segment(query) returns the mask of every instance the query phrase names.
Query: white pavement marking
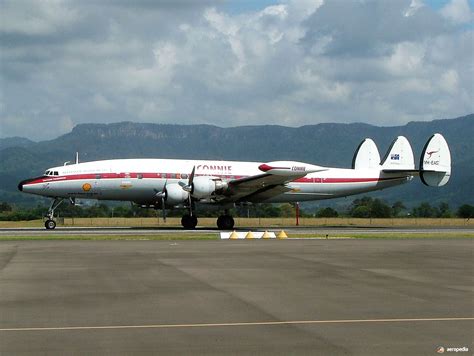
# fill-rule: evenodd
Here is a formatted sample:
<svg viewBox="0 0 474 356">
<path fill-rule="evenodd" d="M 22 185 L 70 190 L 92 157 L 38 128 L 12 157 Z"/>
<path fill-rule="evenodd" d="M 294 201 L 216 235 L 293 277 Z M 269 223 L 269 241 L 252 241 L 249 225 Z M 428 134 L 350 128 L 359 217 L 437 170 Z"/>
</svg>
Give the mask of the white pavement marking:
<svg viewBox="0 0 474 356">
<path fill-rule="evenodd" d="M 140 325 L 121 325 L 99 326 L 76 326 L 54 327 L 34 327 L 12 328 L 0 328 L 0 332 L 58 331 L 93 330 L 139 329 L 154 329 L 177 328 L 215 327 L 257 326 L 290 325 L 326 324 L 346 324 L 369 323 L 379 323 L 422 322 L 465 321 L 474 321 L 474 317 L 454 317 L 450 318 L 407 318 L 385 319 L 359 319 L 337 320 L 311 320 L 289 321 L 272 321 L 250 322 L 220 323 L 204 323 L 182 324 L 162 324 Z"/>
</svg>

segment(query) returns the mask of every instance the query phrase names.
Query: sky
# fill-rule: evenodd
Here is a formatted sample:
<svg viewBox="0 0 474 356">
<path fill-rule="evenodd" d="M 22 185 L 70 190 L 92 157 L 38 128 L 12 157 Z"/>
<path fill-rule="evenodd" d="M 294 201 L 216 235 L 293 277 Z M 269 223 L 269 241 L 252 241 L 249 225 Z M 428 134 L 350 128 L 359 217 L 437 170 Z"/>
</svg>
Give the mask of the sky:
<svg viewBox="0 0 474 356">
<path fill-rule="evenodd" d="M 363 122 L 380 126 L 402 125 L 408 122 L 458 117 L 474 112 L 474 0 L 262 0 L 258 1 L 192 0 L 105 0 L 101 1 L 47 0 L 0 0 L 0 137 L 22 136 L 35 140 L 51 139 L 68 132 L 79 123 L 107 123 L 124 121 L 179 124 L 209 124 L 223 127 L 274 124 L 296 127 L 324 122 Z"/>
</svg>

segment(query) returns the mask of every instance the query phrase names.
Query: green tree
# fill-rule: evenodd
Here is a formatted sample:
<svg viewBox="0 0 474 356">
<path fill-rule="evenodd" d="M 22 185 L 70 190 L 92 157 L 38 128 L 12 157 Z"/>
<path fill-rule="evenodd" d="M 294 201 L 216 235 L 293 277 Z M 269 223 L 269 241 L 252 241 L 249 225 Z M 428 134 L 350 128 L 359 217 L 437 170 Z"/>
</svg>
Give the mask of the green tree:
<svg viewBox="0 0 474 356">
<path fill-rule="evenodd" d="M 8 212 L 12 211 L 12 209 L 11 205 L 6 202 L 1 202 L 0 205 L 0 212 Z"/>
<path fill-rule="evenodd" d="M 296 210 L 294 205 L 289 203 L 284 203 L 286 204 L 282 204 L 279 206 L 280 210 L 280 216 L 283 217 L 292 217 L 296 216 Z"/>
<path fill-rule="evenodd" d="M 361 198 L 354 200 L 351 205 L 349 213 L 351 217 L 364 218 L 386 218 L 391 217 L 392 213 L 392 209 L 386 203 L 379 199 L 375 199 L 366 196 Z"/>
<path fill-rule="evenodd" d="M 405 205 L 400 201 L 396 201 L 392 206 L 392 215 L 395 217 L 399 217 L 402 211 L 407 209 L 406 208 Z"/>
<path fill-rule="evenodd" d="M 359 218 L 369 218 L 370 216 L 370 209 L 368 206 L 360 205 L 351 210 L 350 214 L 352 217 Z"/>
<path fill-rule="evenodd" d="M 437 216 L 439 212 L 438 211 L 435 207 L 432 207 L 429 203 L 425 202 L 423 202 L 418 206 L 413 208 L 412 213 L 413 216 L 415 217 L 432 218 Z"/>
<path fill-rule="evenodd" d="M 438 216 L 436 217 L 444 218 L 448 218 L 452 217 L 452 215 L 451 211 L 447 202 L 441 202 L 438 207 Z"/>
<path fill-rule="evenodd" d="M 461 218 L 468 219 L 474 217 L 474 206 L 472 206 L 468 204 L 464 204 L 460 206 L 457 211 L 457 216 Z"/>
<path fill-rule="evenodd" d="M 374 199 L 370 207 L 370 217 L 379 218 L 387 218 L 391 217 L 392 211 L 390 206 L 389 206 L 379 199 Z"/>
<path fill-rule="evenodd" d="M 327 208 L 320 208 L 316 213 L 316 217 L 321 217 L 319 218 L 326 217 L 338 217 L 338 212 L 334 209 L 330 207 L 325 207 Z"/>
</svg>

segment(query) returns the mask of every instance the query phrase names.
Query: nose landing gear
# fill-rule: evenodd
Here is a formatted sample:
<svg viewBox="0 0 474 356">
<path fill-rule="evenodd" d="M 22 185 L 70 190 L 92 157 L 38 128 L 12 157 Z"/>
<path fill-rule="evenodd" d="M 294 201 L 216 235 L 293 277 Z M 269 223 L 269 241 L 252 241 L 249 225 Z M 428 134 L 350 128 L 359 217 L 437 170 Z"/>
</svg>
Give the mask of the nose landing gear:
<svg viewBox="0 0 474 356">
<path fill-rule="evenodd" d="M 47 219 L 44 224 L 45 228 L 49 230 L 55 229 L 56 225 L 56 223 L 54 220 L 54 211 L 61 205 L 64 200 L 63 198 L 55 198 L 52 202 L 45 217 L 47 217 Z"/>
</svg>

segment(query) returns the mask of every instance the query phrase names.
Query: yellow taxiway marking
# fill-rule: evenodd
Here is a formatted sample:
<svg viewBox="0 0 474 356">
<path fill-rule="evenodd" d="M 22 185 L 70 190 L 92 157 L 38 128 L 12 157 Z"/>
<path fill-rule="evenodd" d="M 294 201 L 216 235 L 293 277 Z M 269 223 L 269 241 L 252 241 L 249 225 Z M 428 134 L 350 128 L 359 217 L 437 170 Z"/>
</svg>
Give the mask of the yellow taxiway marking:
<svg viewBox="0 0 474 356">
<path fill-rule="evenodd" d="M 10 328 L 0 328 L 0 332 L 15 331 L 19 332 L 26 331 L 56 331 L 79 330 L 105 330 L 128 329 L 154 329 L 177 328 L 215 327 L 257 326 L 290 325 L 327 324 L 346 324 L 369 323 L 378 323 L 423 322 L 462 321 L 473 321 L 474 317 L 453 317 L 451 318 L 407 318 L 385 319 L 363 319 L 333 320 L 305 320 L 283 321 L 240 322 L 218 323 L 200 323 L 178 324 L 161 324 L 139 325 L 121 325 L 99 326 L 75 326 L 53 327 L 32 327 Z"/>
</svg>

